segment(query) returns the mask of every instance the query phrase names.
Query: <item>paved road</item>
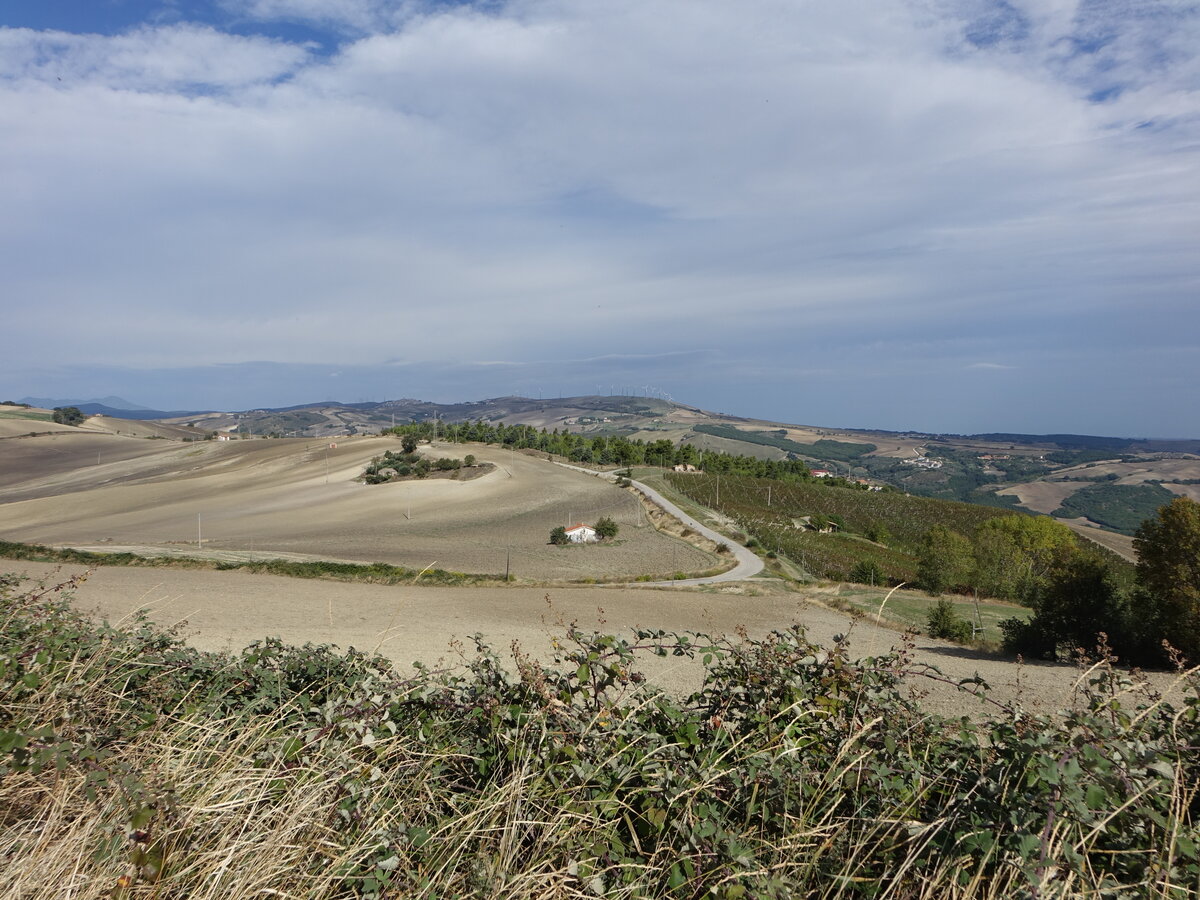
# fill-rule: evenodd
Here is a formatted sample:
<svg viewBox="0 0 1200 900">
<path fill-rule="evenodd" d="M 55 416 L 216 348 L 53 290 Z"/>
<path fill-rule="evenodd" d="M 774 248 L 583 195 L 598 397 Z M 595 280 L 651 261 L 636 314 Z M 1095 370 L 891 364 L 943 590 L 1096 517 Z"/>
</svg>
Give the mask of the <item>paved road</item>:
<svg viewBox="0 0 1200 900">
<path fill-rule="evenodd" d="M 654 489 L 639 481 L 632 480 L 631 484 L 648 498 L 684 524 L 710 540 L 727 545 L 737 562 L 735 567 L 721 574 L 706 577 L 644 583 L 650 586 L 688 586 L 746 580 L 764 569 L 764 562 L 754 552 L 694 519 Z M 617 477 L 611 473 L 603 473 L 563 463 L 555 464 L 614 482 Z"/>
</svg>

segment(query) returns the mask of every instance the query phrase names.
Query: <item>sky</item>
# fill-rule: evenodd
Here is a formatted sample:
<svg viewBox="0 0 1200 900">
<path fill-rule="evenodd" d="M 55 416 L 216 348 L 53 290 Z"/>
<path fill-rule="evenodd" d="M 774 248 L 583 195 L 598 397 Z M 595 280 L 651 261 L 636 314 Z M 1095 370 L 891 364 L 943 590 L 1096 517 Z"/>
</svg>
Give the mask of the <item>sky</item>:
<svg viewBox="0 0 1200 900">
<path fill-rule="evenodd" d="M 803 424 L 945 432 L 1068 432 L 1140 437 L 1200 437 L 1200 2 L 1186 0 L 260 0 L 9 0 L 0 9 L 0 395 L 85 398 L 115 395 L 158 409 L 245 409 L 312 402 L 646 393 L 721 412 Z"/>
</svg>

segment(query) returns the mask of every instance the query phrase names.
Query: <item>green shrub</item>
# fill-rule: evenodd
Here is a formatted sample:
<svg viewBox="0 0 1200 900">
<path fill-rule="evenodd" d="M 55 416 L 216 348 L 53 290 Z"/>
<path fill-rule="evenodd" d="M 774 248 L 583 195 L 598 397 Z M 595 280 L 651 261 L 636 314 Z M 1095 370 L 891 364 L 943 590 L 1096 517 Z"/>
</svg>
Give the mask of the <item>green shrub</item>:
<svg viewBox="0 0 1200 900">
<path fill-rule="evenodd" d="M 858 583 L 875 586 L 886 583 L 886 577 L 881 567 L 874 560 L 860 560 L 849 573 L 849 580 Z"/>
<path fill-rule="evenodd" d="M 945 598 L 938 598 L 930 609 L 927 615 L 927 633 L 932 637 L 962 643 L 968 643 L 973 638 L 973 629 L 971 623 L 960 617 L 956 611 L 953 603 Z"/>
</svg>

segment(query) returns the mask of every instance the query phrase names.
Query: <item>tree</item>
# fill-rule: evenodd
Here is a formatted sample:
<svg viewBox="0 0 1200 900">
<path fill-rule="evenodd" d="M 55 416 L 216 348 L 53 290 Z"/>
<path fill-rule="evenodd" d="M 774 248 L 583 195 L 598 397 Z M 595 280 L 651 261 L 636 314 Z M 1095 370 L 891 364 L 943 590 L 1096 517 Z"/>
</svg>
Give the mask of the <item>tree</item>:
<svg viewBox="0 0 1200 900">
<path fill-rule="evenodd" d="M 72 406 L 55 408 L 52 414 L 52 418 L 55 423 L 74 426 L 82 424 L 85 419 L 84 414 L 76 407 Z"/>
<path fill-rule="evenodd" d="M 402 448 L 405 453 L 410 454 L 414 453 L 416 451 L 418 440 L 416 436 L 412 434 L 405 434 L 402 438 Z"/>
<path fill-rule="evenodd" d="M 595 525 L 595 530 L 598 536 L 603 539 L 607 539 L 615 537 L 620 529 L 613 519 L 607 516 L 599 519 Z"/>
<path fill-rule="evenodd" d="M 919 584 L 929 593 L 936 596 L 944 591 L 965 587 L 970 581 L 974 565 L 974 558 L 970 541 L 962 535 L 942 525 L 933 525 L 925 535 L 918 553 L 917 576 Z"/>
<path fill-rule="evenodd" d="M 554 545 L 564 545 L 570 542 L 564 526 L 557 526 L 550 531 L 550 543 Z"/>
<path fill-rule="evenodd" d="M 1150 652 L 1165 640 L 1182 653 L 1193 666 L 1200 661 L 1200 503 L 1185 497 L 1178 497 L 1159 509 L 1157 516 L 1142 523 L 1134 538 L 1134 548 L 1138 556 L 1136 571 L 1138 587 L 1134 608 L 1134 619 L 1145 652 Z"/>
<path fill-rule="evenodd" d="M 975 587 L 989 596 L 1013 599 L 1031 605 L 1050 573 L 1078 552 L 1078 544 L 1070 529 L 1046 516 L 1018 516 L 1014 515 L 988 520 L 977 530 L 975 544 L 976 570 Z"/>
<path fill-rule="evenodd" d="M 1029 621 L 1007 620 L 1001 624 L 1006 650 L 1031 656 L 1055 658 L 1061 652 L 1079 648 L 1090 650 L 1097 645 L 1100 633 L 1107 635 L 1110 646 L 1123 656 L 1134 653 L 1127 600 L 1108 566 L 1098 559 L 1081 555 L 1070 559 L 1048 576 L 1033 603 L 1034 614 Z"/>
<path fill-rule="evenodd" d="M 476 457 L 472 454 L 467 454 L 463 460 L 463 464 L 468 467 L 473 467 L 476 463 Z"/>
<path fill-rule="evenodd" d="M 939 598 L 927 613 L 927 633 L 932 637 L 962 643 L 968 643 L 973 638 L 973 628 L 970 622 L 960 617 L 957 613 L 952 602 L 945 598 Z"/>
<path fill-rule="evenodd" d="M 877 522 L 871 522 L 864 531 L 864 535 L 867 539 L 876 543 L 887 544 L 892 540 L 892 536 L 884 524 Z"/>
<path fill-rule="evenodd" d="M 880 565 L 875 560 L 859 560 L 849 574 L 849 580 L 858 583 L 874 586 L 884 584 L 886 577 Z"/>
</svg>

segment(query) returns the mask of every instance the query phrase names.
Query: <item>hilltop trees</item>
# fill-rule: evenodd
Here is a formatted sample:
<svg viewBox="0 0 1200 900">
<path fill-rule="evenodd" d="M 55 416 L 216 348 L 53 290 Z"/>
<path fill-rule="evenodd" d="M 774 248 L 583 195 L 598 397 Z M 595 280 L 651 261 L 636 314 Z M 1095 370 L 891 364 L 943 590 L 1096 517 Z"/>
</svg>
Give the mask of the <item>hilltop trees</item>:
<svg viewBox="0 0 1200 900">
<path fill-rule="evenodd" d="M 77 426 L 83 423 L 86 417 L 77 407 L 72 406 L 55 408 L 52 414 L 52 418 L 55 423 L 73 426 Z"/>
<path fill-rule="evenodd" d="M 626 466 L 647 464 L 668 467 L 679 464 L 690 464 L 711 473 L 738 474 L 792 481 L 811 480 L 809 467 L 799 459 L 771 460 L 700 450 L 689 444 L 678 445 L 667 439 L 657 439 L 649 443 L 616 435 L 596 436 L 538 429 L 529 425 L 508 424 L 477 421 L 456 424 L 443 438 L 451 441 L 492 443 L 515 449 L 532 449 L 578 461 L 606 465 Z M 394 426 L 386 432 L 415 439 L 428 439 L 434 437 L 434 424 L 427 422 Z"/>
</svg>

